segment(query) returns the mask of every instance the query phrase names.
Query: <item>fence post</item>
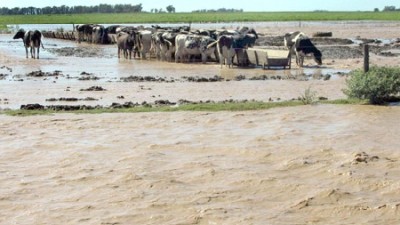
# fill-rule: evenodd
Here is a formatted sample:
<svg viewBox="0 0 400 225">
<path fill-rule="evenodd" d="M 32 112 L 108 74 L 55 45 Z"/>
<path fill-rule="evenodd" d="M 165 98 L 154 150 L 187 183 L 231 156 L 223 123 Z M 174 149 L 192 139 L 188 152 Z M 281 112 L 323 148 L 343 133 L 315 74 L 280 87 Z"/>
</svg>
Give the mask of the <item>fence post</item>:
<svg viewBox="0 0 400 225">
<path fill-rule="evenodd" d="M 364 73 L 367 73 L 369 70 L 369 46 L 368 44 L 364 44 L 363 48 L 364 58 L 364 65 L 363 70 L 364 68 Z"/>
</svg>

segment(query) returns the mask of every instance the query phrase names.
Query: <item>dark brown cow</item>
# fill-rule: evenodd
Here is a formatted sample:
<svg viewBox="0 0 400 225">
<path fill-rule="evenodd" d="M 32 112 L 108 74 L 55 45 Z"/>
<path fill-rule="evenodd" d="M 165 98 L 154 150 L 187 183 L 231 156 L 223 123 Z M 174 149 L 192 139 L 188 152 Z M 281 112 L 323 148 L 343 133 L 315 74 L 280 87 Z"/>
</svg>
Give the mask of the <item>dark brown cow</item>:
<svg viewBox="0 0 400 225">
<path fill-rule="evenodd" d="M 121 32 L 117 34 L 117 38 L 118 54 L 118 58 L 120 58 L 120 53 L 122 52 L 124 56 L 125 59 L 131 59 L 132 57 L 132 52 L 135 46 L 135 32 L 129 33 Z"/>
</svg>

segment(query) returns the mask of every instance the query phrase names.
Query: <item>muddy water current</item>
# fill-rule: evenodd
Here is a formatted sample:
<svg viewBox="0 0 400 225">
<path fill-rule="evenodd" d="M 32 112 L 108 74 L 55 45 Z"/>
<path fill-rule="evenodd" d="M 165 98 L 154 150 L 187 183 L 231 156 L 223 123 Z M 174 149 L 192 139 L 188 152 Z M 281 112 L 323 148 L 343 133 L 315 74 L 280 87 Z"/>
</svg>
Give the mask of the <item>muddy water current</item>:
<svg viewBox="0 0 400 225">
<path fill-rule="evenodd" d="M 320 105 L 245 112 L 193 112 L 79 115 L 73 114 L 59 114 L 43 116 L 15 117 L 0 115 L 0 204 L 2 208 L 0 223 L 7 224 L 266 224 L 399 224 L 400 197 L 399 168 L 400 164 L 399 141 L 400 107 L 348 106 Z"/>
</svg>

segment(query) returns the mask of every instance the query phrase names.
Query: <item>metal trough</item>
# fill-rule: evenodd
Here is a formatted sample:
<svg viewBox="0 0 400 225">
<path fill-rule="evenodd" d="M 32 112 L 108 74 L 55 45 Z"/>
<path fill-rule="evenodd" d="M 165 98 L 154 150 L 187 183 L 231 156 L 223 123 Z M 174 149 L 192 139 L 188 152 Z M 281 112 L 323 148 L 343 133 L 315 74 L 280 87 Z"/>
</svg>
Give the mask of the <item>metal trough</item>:
<svg viewBox="0 0 400 225">
<path fill-rule="evenodd" d="M 267 68 L 268 70 L 272 67 L 282 67 L 286 70 L 286 67 L 291 68 L 291 58 L 290 51 L 288 50 L 263 49 L 262 49 L 250 48 L 246 50 L 250 62 L 258 66 L 262 66 L 263 69 Z"/>
</svg>

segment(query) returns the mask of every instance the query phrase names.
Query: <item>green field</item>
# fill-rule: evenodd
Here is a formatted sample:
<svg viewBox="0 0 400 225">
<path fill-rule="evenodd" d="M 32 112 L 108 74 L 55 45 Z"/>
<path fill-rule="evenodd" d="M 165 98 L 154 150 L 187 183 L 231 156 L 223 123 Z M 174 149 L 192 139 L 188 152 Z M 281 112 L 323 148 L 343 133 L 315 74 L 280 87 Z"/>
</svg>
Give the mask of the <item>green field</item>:
<svg viewBox="0 0 400 225">
<path fill-rule="evenodd" d="M 86 23 L 109 24 L 138 23 L 194 23 L 209 22 L 213 23 L 218 22 L 240 22 L 275 21 L 335 21 L 358 20 L 371 20 L 400 21 L 400 12 L 241 12 L 235 13 L 165 13 L 157 14 L 151 13 L 107 14 L 84 14 L 62 15 L 28 15 L 0 16 L 0 25 L 11 24 L 81 24 Z"/>
</svg>

